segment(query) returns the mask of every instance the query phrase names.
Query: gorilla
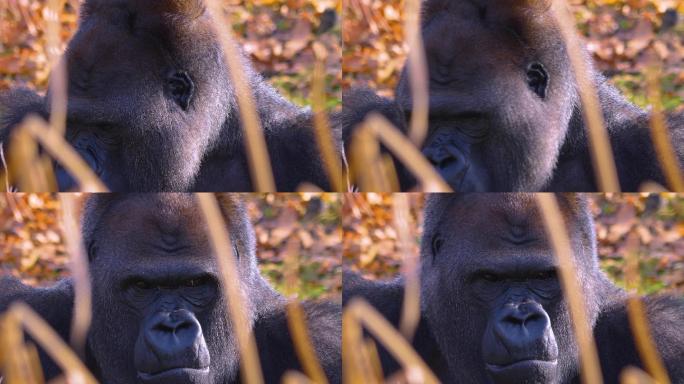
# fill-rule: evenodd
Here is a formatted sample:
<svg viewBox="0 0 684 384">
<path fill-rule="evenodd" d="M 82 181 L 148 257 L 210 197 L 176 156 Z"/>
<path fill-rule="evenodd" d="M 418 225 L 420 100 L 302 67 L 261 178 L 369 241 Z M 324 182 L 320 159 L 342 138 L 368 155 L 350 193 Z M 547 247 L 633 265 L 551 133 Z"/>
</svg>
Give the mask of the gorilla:
<svg viewBox="0 0 684 384">
<path fill-rule="evenodd" d="M 428 136 L 421 149 L 423 153 L 456 192 L 488 191 L 492 192 L 537 191 L 579 192 L 597 190 L 577 86 L 566 48 L 550 8 L 550 0 L 425 0 L 422 6 L 422 30 L 429 75 L 429 99 Z M 650 181 L 666 184 L 650 138 L 649 113 L 628 102 L 606 79 L 592 67 L 591 75 L 598 89 L 599 101 L 614 153 L 621 189 L 625 191 L 637 191 L 643 182 Z M 349 145 L 354 128 L 371 112 L 380 112 L 404 132 L 412 112 L 412 98 L 406 65 L 396 88 L 396 100 L 385 99 L 366 88 L 353 89 L 343 94 L 343 134 L 345 145 Z M 684 114 L 669 116 L 670 133 L 680 164 L 684 165 Z M 417 181 L 396 160 L 402 190 L 412 189 Z"/>
<path fill-rule="evenodd" d="M 557 262 L 547 238 L 534 197 L 527 194 L 481 194 L 434 194 L 427 197 L 424 213 L 424 230 L 421 243 L 421 319 L 412 345 L 444 383 L 579 383 L 579 358 L 568 306 L 556 273 Z M 612 284 L 599 268 L 594 225 L 585 198 L 577 195 L 561 195 L 559 204 L 566 223 L 589 320 L 597 345 L 605 383 L 617 383 L 621 370 L 629 365 L 643 367 L 635 346 L 626 312 L 627 293 Z M 673 382 L 684 383 L 684 334 L 680 331 L 684 325 L 684 299 L 667 296 L 652 296 L 643 298 L 653 338 Z M 345 272 L 343 299 L 345 304 L 354 297 L 362 297 L 373 305 L 394 325 L 399 323 L 403 296 L 403 281 L 399 279 L 383 282 L 368 281 L 350 272 Z M 399 365 L 381 348 L 381 358 L 385 374 L 397 370 Z"/>
<path fill-rule="evenodd" d="M 130 195 L 104 194 L 90 197 L 84 209 L 82 234 L 90 262 L 93 302 L 93 314 L 84 360 L 89 368 L 102 383 L 239 383 L 240 358 L 236 338 L 227 314 L 226 299 L 222 292 L 217 263 L 208 237 L 206 224 L 194 196 L 184 194 L 160 194 Z M 259 273 L 257 266 L 254 232 L 244 207 L 235 195 L 219 195 L 219 200 L 234 247 L 240 287 L 244 293 L 246 315 L 255 336 L 265 382 L 278 382 L 287 369 L 301 370 L 288 328 L 285 307 L 288 300 L 275 291 Z M 13 301 L 25 301 L 54 327 L 68 341 L 74 298 L 73 282 L 68 278 L 49 288 L 34 288 L 22 285 L 16 278 L 0 279 L 0 313 Z M 341 305 L 332 301 L 309 301 L 302 303 L 314 348 L 330 383 L 341 382 Z M 42 351 L 41 361 L 47 378 L 55 377 L 60 370 Z"/>
<path fill-rule="evenodd" d="M 185 1 L 87 0 L 82 5 L 78 31 L 69 43 L 64 57 L 68 74 L 68 109 L 66 138 L 112 191 L 218 191 L 253 191 L 234 86 L 230 80 L 222 49 L 202 0 Z M 312 113 L 309 108 L 301 108 L 284 99 L 256 73 L 245 57 L 240 57 L 242 70 L 248 79 L 265 135 L 274 173 L 277 191 L 295 191 L 301 183 L 313 184 L 325 190 L 330 188 L 314 134 Z M 29 90 L 15 89 L 0 96 L 0 140 L 8 144 L 11 129 L 20 123 L 27 114 L 49 115 L 50 86 L 46 98 Z M 60 190 L 76 189 L 74 178 L 56 164 L 57 183 Z M 332 132 L 335 138 L 341 151 L 341 133 Z"/>
</svg>

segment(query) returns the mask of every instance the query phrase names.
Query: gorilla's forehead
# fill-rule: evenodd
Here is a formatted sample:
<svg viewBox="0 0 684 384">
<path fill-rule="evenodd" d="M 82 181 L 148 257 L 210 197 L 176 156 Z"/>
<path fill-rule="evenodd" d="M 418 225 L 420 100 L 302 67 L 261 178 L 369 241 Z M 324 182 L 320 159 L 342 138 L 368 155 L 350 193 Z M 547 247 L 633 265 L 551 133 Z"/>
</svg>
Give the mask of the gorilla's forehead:
<svg viewBox="0 0 684 384">
<path fill-rule="evenodd" d="M 479 260 L 484 263 L 491 259 L 506 260 L 513 266 L 519 260 L 542 262 L 550 262 L 554 253 L 547 236 L 541 215 L 534 195 L 525 193 L 478 193 L 474 194 L 430 194 L 426 200 L 424 214 L 423 253 L 429 254 L 433 236 L 438 235 L 457 240 L 457 245 L 449 251 L 451 255 L 468 257 L 470 261 Z M 586 197 L 580 194 L 556 194 L 558 204 L 569 234 L 574 252 L 574 256 L 580 260 L 580 268 L 593 269 L 597 264 L 594 229 Z M 473 254 L 481 257 L 472 258 Z"/>
<path fill-rule="evenodd" d="M 515 193 L 478 193 L 476 194 L 432 194 L 427 197 L 425 209 L 426 229 L 437 224 L 435 219 L 442 221 L 441 226 L 447 222 L 460 226 L 479 225 L 484 223 L 483 220 L 487 220 L 489 224 L 493 224 L 492 218 L 497 217 L 508 223 L 517 224 L 533 221 L 539 215 L 533 194 Z"/>
<path fill-rule="evenodd" d="M 442 230 L 463 232 L 472 231 L 482 234 L 518 238 L 545 238 L 542 219 L 534 195 L 525 193 L 478 193 L 476 194 L 432 194 L 427 197 L 425 209 L 425 233 L 427 234 Z M 583 209 L 585 205 L 577 203 L 575 195 L 558 195 L 562 214 L 567 218 L 576 218 Z M 566 222 L 573 223 L 577 220 L 566 220 Z"/>
<path fill-rule="evenodd" d="M 120 258 L 133 258 L 140 262 L 162 258 L 175 258 L 198 261 L 203 259 L 213 260 L 211 244 L 207 234 L 206 224 L 199 207 L 192 195 L 159 194 L 152 196 L 140 196 L 123 200 L 116 204 L 116 209 L 110 209 L 98 226 L 109 234 L 97 245 L 102 249 L 106 248 L 116 252 Z"/>
<path fill-rule="evenodd" d="M 488 12 L 505 12 L 510 14 L 513 12 L 518 15 L 525 16 L 538 16 L 549 9 L 551 5 L 551 0 L 461 0 L 457 1 L 451 0 L 425 0 L 422 5 L 423 12 L 427 16 L 437 12 L 447 12 L 464 15 L 473 10 L 487 9 Z"/>
</svg>

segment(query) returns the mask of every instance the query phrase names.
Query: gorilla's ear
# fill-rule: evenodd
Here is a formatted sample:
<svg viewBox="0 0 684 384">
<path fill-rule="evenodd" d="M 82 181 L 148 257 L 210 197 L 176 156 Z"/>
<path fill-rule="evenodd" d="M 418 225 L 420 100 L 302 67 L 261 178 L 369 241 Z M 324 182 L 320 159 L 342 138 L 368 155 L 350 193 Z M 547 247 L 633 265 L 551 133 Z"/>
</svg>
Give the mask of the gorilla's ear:
<svg viewBox="0 0 684 384">
<path fill-rule="evenodd" d="M 27 115 L 36 114 L 47 119 L 48 113 L 44 97 L 41 96 L 31 90 L 23 88 L 19 88 L 5 92 L 0 92 L 0 142 L 5 142 L 9 136 L 12 129 L 21 123 Z"/>
</svg>

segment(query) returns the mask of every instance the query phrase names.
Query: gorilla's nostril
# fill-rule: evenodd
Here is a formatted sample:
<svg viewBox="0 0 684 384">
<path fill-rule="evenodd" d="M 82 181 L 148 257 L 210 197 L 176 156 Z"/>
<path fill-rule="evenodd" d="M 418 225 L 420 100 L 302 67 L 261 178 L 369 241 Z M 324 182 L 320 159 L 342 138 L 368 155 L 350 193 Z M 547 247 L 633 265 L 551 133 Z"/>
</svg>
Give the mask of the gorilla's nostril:
<svg viewBox="0 0 684 384">
<path fill-rule="evenodd" d="M 437 166 L 441 168 L 447 168 L 452 165 L 457 161 L 457 159 L 452 157 L 447 157 L 438 162 Z"/>
<path fill-rule="evenodd" d="M 524 325 L 525 319 L 519 316 L 509 315 L 503 319 L 504 322 L 509 323 L 516 325 Z"/>
<path fill-rule="evenodd" d="M 174 331 L 174 327 L 169 326 L 163 323 L 158 323 L 160 324 L 156 324 L 152 329 L 152 330 L 166 333 L 173 333 Z"/>
<path fill-rule="evenodd" d="M 525 326 L 527 324 L 543 319 L 542 315 L 536 312 L 530 312 L 518 309 L 514 313 L 510 314 L 504 318 L 504 321 L 519 325 Z"/>
</svg>

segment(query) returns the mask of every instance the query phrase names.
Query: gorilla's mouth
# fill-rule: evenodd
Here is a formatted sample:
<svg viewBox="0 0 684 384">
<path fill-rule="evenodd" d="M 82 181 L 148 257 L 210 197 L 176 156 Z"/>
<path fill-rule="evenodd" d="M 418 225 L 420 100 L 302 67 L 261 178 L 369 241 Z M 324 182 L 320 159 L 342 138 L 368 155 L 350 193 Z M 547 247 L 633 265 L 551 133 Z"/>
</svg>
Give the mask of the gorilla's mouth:
<svg viewBox="0 0 684 384">
<path fill-rule="evenodd" d="M 196 368 L 181 367 L 177 368 L 174 368 L 154 373 L 138 372 L 138 377 L 140 382 L 146 384 L 159 384 L 196 383 L 205 382 L 210 372 L 209 367 L 203 368 Z"/>
<path fill-rule="evenodd" d="M 492 379 L 497 384 L 508 384 L 525 382 L 526 383 L 546 383 L 556 376 L 557 360 L 543 360 L 529 359 L 514 362 L 510 364 L 503 365 L 491 364 L 487 363 L 486 366 L 487 371 Z"/>
</svg>

